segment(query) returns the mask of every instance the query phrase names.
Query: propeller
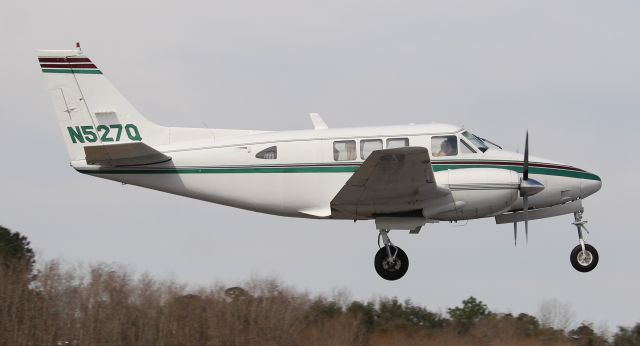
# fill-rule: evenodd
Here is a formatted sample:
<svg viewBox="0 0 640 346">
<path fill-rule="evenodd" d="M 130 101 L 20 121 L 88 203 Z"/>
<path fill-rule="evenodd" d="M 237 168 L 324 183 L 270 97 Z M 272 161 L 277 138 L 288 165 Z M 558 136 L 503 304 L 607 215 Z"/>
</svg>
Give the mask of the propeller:
<svg viewBox="0 0 640 346">
<path fill-rule="evenodd" d="M 525 235 L 526 241 L 528 244 L 528 220 L 529 222 L 528 214 L 529 204 L 528 198 L 542 191 L 545 187 L 543 184 L 534 179 L 529 179 L 529 136 L 527 131 L 526 135 L 524 156 L 523 165 L 523 176 L 519 188 L 521 197 L 523 197 L 523 207 L 525 227 Z M 517 222 L 514 222 L 514 242 L 517 246 Z"/>
</svg>

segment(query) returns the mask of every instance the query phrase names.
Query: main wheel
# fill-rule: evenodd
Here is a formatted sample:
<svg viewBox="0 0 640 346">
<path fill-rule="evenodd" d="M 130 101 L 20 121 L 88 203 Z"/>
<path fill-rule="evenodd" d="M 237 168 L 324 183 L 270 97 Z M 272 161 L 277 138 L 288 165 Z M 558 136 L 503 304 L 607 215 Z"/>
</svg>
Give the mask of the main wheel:
<svg viewBox="0 0 640 346">
<path fill-rule="evenodd" d="M 391 245 L 391 251 L 392 257 L 395 252 L 395 258 L 390 258 L 387 252 L 386 245 L 379 249 L 375 256 L 374 263 L 376 272 L 384 279 L 394 281 L 392 280 L 397 280 L 404 276 L 408 269 L 409 263 L 408 257 L 404 251 L 398 247 Z"/>
<path fill-rule="evenodd" d="M 583 253 L 581 245 L 576 246 L 572 251 L 570 256 L 570 260 L 572 265 L 577 271 L 584 272 L 588 272 L 594 269 L 597 265 L 599 260 L 599 256 L 597 250 L 592 246 L 588 244 L 585 244 L 585 250 Z"/>
</svg>

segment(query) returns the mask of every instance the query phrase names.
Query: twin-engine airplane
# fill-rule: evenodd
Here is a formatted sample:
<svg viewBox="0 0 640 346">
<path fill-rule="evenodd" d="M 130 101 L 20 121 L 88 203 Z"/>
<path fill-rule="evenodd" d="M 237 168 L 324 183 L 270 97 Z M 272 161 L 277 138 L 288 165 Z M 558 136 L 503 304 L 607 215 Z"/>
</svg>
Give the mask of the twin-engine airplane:
<svg viewBox="0 0 640 346">
<path fill-rule="evenodd" d="M 585 170 L 529 155 L 527 134 L 524 155 L 508 151 L 460 127 L 441 124 L 348 128 L 329 128 L 318 114 L 310 114 L 315 129 L 283 132 L 245 130 L 162 127 L 147 120 L 118 92 L 91 60 L 83 55 L 78 43 L 75 50 L 38 50 L 38 58 L 73 167 L 79 172 L 107 179 L 257 212 L 283 216 L 320 219 L 373 220 L 383 242 L 374 259 L 376 272 L 386 280 L 398 280 L 408 271 L 408 256 L 389 239 L 389 230 L 406 230 L 417 234 L 426 223 L 494 217 L 498 224 L 514 223 L 514 241 L 517 237 L 517 222 L 523 222 L 528 239 L 528 221 L 573 213 L 580 241 L 570 254 L 571 265 L 581 273 L 595 269 L 599 258 L 596 249 L 585 242 L 582 200 L 601 189 L 601 178 Z"/>
</svg>

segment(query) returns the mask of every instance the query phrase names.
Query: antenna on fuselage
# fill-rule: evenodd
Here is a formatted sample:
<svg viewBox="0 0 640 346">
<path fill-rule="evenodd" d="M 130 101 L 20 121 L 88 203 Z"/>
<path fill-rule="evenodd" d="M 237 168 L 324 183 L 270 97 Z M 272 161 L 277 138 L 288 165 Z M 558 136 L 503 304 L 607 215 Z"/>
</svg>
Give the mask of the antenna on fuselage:
<svg viewBox="0 0 640 346">
<path fill-rule="evenodd" d="M 328 129 L 328 127 L 326 123 L 318 113 L 309 113 L 309 116 L 314 126 L 314 129 L 317 130 Z"/>
</svg>

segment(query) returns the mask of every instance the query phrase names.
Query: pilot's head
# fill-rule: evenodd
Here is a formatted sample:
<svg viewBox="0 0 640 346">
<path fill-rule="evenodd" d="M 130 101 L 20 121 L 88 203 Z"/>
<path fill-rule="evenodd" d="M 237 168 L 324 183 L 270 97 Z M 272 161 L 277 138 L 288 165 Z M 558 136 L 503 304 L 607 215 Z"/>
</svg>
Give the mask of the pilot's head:
<svg viewBox="0 0 640 346">
<path fill-rule="evenodd" d="M 449 137 L 444 141 L 442 142 L 441 147 L 441 155 L 453 155 L 455 152 L 455 138 L 453 137 Z"/>
</svg>

